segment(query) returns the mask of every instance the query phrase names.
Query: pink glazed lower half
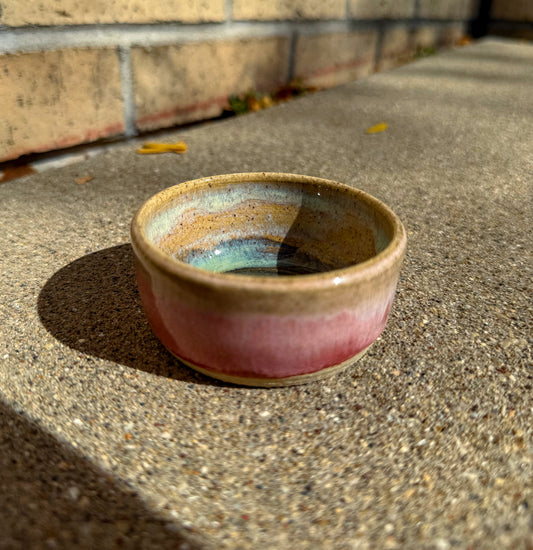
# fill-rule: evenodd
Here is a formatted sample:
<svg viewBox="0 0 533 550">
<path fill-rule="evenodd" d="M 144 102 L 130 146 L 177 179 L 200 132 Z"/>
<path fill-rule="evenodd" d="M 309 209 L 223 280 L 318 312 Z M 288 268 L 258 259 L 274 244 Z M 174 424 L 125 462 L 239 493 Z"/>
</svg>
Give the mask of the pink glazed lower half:
<svg viewBox="0 0 533 550">
<path fill-rule="evenodd" d="M 197 180 L 168 189 L 138 214 L 132 226 L 133 245 L 136 257 L 138 286 L 147 316 L 154 332 L 168 350 L 188 365 L 215 378 L 248 385 L 278 386 L 305 382 L 326 376 L 348 365 L 362 355 L 384 330 L 391 308 L 405 244 L 404 228 L 391 211 L 375 199 L 357 190 L 325 180 L 282 174 L 238 174 Z M 282 275 L 272 276 L 273 258 L 265 259 L 269 254 L 276 256 L 275 264 Z M 299 270 L 288 275 L 288 269 L 297 265 Z"/>
</svg>

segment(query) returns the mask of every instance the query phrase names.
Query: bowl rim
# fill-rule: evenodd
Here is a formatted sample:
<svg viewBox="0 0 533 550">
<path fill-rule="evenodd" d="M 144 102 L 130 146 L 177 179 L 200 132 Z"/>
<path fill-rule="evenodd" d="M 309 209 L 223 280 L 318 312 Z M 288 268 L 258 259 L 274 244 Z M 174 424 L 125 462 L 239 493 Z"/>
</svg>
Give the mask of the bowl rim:
<svg viewBox="0 0 533 550">
<path fill-rule="evenodd" d="M 402 222 L 390 207 L 368 193 L 352 186 L 332 180 L 311 176 L 278 172 L 244 172 L 210 176 L 182 182 L 159 191 L 146 200 L 137 211 L 132 220 L 130 230 L 132 244 L 135 254 L 142 256 L 160 271 L 168 276 L 176 276 L 194 283 L 236 290 L 266 290 L 270 292 L 281 292 L 345 286 L 371 279 L 399 264 L 403 258 L 406 246 L 406 233 Z M 283 275 L 275 277 L 263 277 L 205 270 L 172 257 L 150 242 L 143 228 L 143 223 L 151 211 L 156 210 L 157 203 L 164 202 L 194 186 L 205 185 L 215 182 L 224 184 L 249 182 L 254 183 L 264 182 L 318 184 L 354 194 L 373 209 L 379 211 L 392 226 L 392 237 L 385 249 L 365 261 L 346 267 L 318 273 L 295 275 Z"/>
</svg>

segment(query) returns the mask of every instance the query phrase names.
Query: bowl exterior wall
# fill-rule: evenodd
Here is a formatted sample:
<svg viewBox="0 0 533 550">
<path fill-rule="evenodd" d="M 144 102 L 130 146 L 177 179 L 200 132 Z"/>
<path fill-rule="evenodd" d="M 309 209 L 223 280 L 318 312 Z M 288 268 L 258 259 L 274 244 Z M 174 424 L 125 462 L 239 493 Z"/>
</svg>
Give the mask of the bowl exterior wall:
<svg viewBox="0 0 533 550">
<path fill-rule="evenodd" d="M 199 300 L 188 301 L 179 280 L 169 280 L 155 268 L 145 264 L 137 257 L 137 281 L 143 304 L 153 331 L 169 351 L 188 362 L 214 373 L 253 378 L 282 378 L 313 373 L 344 362 L 357 355 L 370 345 L 381 333 L 385 327 L 393 301 L 397 277 L 393 274 L 369 295 L 363 288 L 364 297 L 357 288 L 342 290 L 345 298 L 333 305 L 330 300 L 321 314 L 319 306 L 315 312 L 300 313 L 297 304 L 303 298 L 298 296 L 271 296 L 269 312 L 259 310 L 229 311 L 212 296 L 202 304 Z M 315 295 L 307 297 L 320 305 L 321 294 L 318 290 Z M 276 300 L 283 300 L 279 313 L 274 313 Z M 292 309 L 288 303 L 292 298 L 295 303 Z M 241 309 L 248 309 L 241 302 Z M 245 292 L 240 300 L 246 300 Z"/>
</svg>

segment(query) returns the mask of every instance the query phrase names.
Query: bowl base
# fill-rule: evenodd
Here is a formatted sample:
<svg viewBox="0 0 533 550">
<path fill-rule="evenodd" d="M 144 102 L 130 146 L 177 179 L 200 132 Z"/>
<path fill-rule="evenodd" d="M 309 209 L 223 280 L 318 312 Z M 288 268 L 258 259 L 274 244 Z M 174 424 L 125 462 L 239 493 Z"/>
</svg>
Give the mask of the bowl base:
<svg viewBox="0 0 533 550">
<path fill-rule="evenodd" d="M 262 378 L 238 376 L 214 371 L 201 367 L 174 354 L 173 355 L 182 363 L 206 376 L 234 384 L 239 385 L 258 387 L 281 387 L 305 384 L 327 378 L 347 368 L 364 356 L 370 348 L 372 344 L 354 356 L 343 362 L 311 373 L 280 378 Z"/>
</svg>

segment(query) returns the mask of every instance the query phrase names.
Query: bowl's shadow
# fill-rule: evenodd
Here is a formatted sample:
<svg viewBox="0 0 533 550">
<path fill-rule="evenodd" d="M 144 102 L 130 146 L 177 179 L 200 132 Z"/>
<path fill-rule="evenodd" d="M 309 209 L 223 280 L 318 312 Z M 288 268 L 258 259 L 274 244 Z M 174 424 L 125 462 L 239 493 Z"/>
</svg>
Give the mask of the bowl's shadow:
<svg viewBox="0 0 533 550">
<path fill-rule="evenodd" d="M 101 250 L 79 258 L 58 271 L 47 281 L 38 297 L 38 313 L 45 328 L 57 339 L 68 346 L 81 352 L 157 375 L 201 384 L 218 385 L 223 384 L 199 374 L 178 362 L 163 346 L 152 332 L 144 313 L 136 284 L 133 251 L 129 243 Z"/>
</svg>

